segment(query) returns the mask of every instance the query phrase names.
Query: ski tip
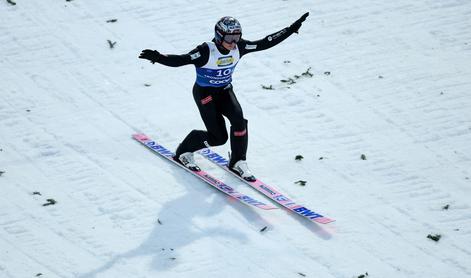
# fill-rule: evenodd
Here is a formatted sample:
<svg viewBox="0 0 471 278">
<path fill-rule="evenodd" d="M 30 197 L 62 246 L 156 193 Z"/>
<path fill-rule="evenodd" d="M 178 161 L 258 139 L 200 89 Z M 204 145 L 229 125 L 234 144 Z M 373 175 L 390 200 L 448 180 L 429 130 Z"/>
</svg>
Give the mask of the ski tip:
<svg viewBox="0 0 471 278">
<path fill-rule="evenodd" d="M 141 141 L 150 139 L 144 134 L 140 133 L 136 134 L 134 134 L 131 136 L 135 139 Z"/>
</svg>

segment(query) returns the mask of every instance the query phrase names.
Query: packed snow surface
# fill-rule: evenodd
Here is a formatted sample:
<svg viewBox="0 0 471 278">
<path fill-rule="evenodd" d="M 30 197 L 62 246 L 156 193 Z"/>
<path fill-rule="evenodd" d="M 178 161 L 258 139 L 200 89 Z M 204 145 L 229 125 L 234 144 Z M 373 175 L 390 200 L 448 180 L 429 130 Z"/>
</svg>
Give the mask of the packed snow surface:
<svg viewBox="0 0 471 278">
<path fill-rule="evenodd" d="M 470 0 L 434 0 L 246 1 L 158 1 L 130 0 L 100 1 L 0 0 L 0 277 L 206 277 L 311 277 L 334 278 L 370 277 L 471 278 L 471 6 Z M 264 211 L 237 202 L 161 158 L 130 138 L 133 133 L 142 132 L 173 150 L 190 130 L 204 128 L 191 93 L 195 77 L 194 66 L 171 68 L 136 58 L 142 49 L 148 48 L 171 54 L 184 54 L 202 42 L 212 39 L 214 24 L 221 16 L 232 15 L 241 21 L 244 39 L 257 40 L 287 26 L 309 10 L 310 14 L 298 33 L 271 49 L 242 57 L 234 75 L 234 89 L 248 119 L 250 138 L 248 156 L 249 167 L 258 177 L 309 208 L 336 220 L 326 225 L 312 223 L 283 209 Z M 199 165 L 239 191 L 269 203 L 263 196 L 199 156 Z M 227 155 L 229 143 L 214 150 Z"/>
</svg>

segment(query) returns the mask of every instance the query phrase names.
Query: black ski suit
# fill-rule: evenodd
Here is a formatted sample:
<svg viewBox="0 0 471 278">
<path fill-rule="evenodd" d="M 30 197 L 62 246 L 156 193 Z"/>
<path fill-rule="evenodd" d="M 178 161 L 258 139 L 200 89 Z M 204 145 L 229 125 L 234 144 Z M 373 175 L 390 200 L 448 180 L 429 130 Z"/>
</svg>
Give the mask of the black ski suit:
<svg viewBox="0 0 471 278">
<path fill-rule="evenodd" d="M 207 131 L 201 130 L 194 130 L 190 132 L 178 147 L 176 153 L 177 158 L 183 153 L 196 151 L 205 147 L 205 142 L 211 146 L 223 145 L 227 142 L 228 136 L 225 122 L 223 116 L 227 117 L 231 125 L 230 129 L 231 147 L 232 152 L 230 162 L 230 167 L 239 160 L 246 160 L 248 141 L 247 120 L 244 118 L 242 109 L 234 93 L 231 82 L 220 87 L 212 86 L 202 86 L 195 83 L 193 90 L 193 96 L 205 125 Z M 168 66 L 175 67 L 191 64 L 195 65 L 196 68 L 200 68 L 206 64 L 210 58 L 210 48 L 207 43 L 203 43 L 188 53 L 181 55 L 164 55 L 155 51 L 156 57 L 152 61 Z M 256 41 L 250 41 L 242 39 L 236 44 L 239 51 L 239 59 L 246 54 L 271 48 L 284 40 L 299 29 L 300 23 L 299 26 L 290 26 Z M 226 55 L 230 51 L 217 44 L 217 49 L 222 55 Z"/>
</svg>

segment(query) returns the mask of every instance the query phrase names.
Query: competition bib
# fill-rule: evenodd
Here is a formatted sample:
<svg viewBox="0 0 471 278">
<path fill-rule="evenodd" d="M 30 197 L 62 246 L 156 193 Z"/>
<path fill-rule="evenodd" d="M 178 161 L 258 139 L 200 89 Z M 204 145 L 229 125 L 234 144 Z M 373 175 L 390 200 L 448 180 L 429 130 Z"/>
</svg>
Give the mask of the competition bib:
<svg viewBox="0 0 471 278">
<path fill-rule="evenodd" d="M 208 61 L 205 65 L 201 67 L 196 69 L 197 76 L 196 81 L 197 84 L 204 87 L 222 87 L 227 85 L 231 83 L 232 79 L 232 74 L 240 58 L 239 51 L 237 47 L 229 52 L 227 55 L 220 53 L 216 46 L 213 42 L 207 42 L 208 47 L 210 52 Z"/>
</svg>

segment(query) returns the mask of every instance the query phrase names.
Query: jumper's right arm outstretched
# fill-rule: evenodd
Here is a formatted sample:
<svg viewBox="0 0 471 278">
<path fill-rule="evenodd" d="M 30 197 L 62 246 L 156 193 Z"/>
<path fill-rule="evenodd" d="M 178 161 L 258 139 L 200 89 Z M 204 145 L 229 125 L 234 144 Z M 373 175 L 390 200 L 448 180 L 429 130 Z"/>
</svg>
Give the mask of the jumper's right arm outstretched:
<svg viewBox="0 0 471 278">
<path fill-rule="evenodd" d="M 166 55 L 162 54 L 156 50 L 146 49 L 141 52 L 139 58 L 143 59 L 147 59 L 153 63 L 159 63 L 167 66 L 174 67 L 178 67 L 186 65 L 191 64 L 198 66 L 202 66 L 207 62 L 209 55 L 209 48 L 203 44 L 202 44 L 186 54 L 178 55 L 170 54 Z"/>
</svg>

